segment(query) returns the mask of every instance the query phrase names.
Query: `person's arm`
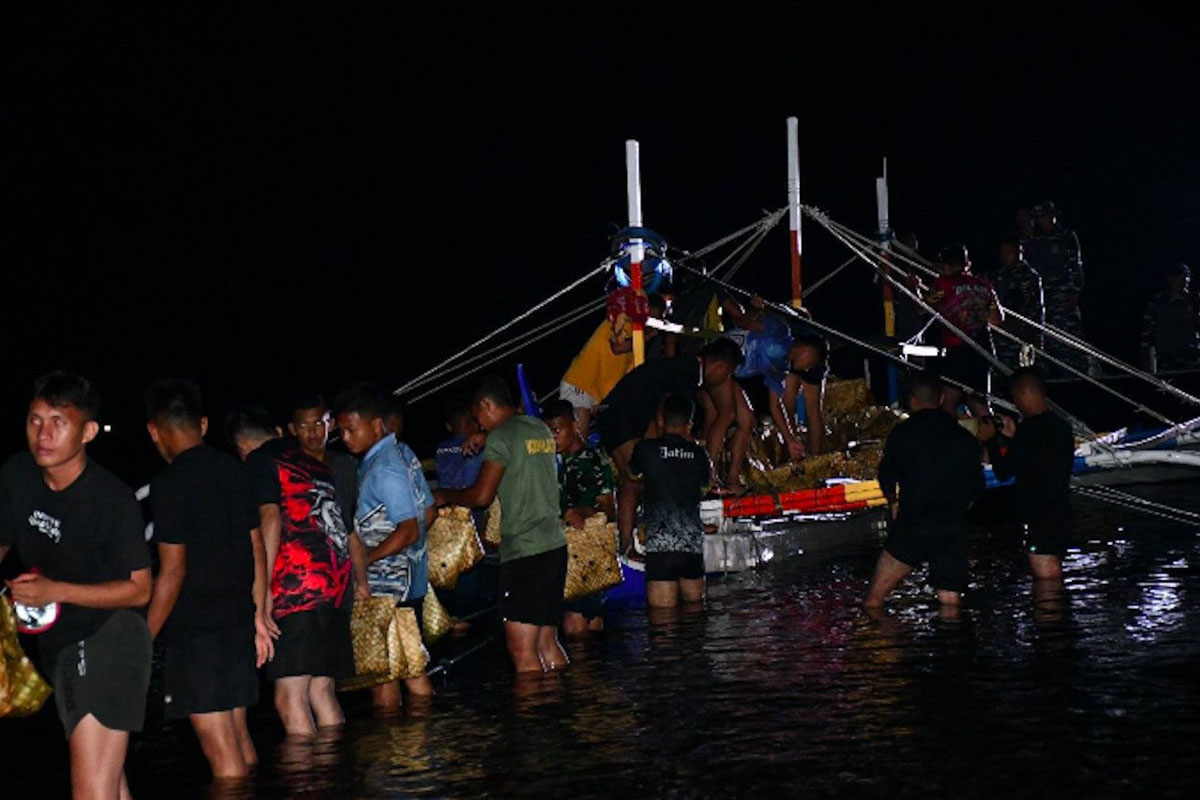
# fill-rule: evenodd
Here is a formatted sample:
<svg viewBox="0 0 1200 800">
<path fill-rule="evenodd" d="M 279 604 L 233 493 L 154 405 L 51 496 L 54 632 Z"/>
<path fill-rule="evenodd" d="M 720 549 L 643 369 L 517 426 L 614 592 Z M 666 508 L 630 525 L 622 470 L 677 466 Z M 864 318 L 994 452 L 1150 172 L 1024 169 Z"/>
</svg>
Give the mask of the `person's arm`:
<svg viewBox="0 0 1200 800">
<path fill-rule="evenodd" d="M 368 563 L 366 546 L 357 530 L 353 530 L 349 535 L 349 549 L 352 571 L 355 583 L 355 597 L 359 599 L 370 597 L 370 590 L 368 580 L 367 567 Z"/>
<path fill-rule="evenodd" d="M 52 602 L 66 603 L 83 607 L 102 609 L 137 608 L 145 606 L 151 598 L 151 570 L 147 567 L 130 572 L 129 578 L 91 584 L 81 584 L 53 580 L 41 574 L 25 573 L 7 582 L 14 601 L 31 606 L 42 606 Z"/>
<path fill-rule="evenodd" d="M 157 637 L 172 612 L 186 576 L 186 545 L 159 542 L 157 546 L 159 556 L 160 568 L 157 578 L 153 583 L 153 590 L 147 614 L 147 620 L 152 638 Z"/>
<path fill-rule="evenodd" d="M 1071 231 L 1066 268 L 1069 288 L 1075 295 L 1076 303 L 1078 300 L 1078 295 L 1084 287 L 1084 276 L 1081 249 L 1077 235 Z"/>
<path fill-rule="evenodd" d="M 11 545 L 0 545 L 0 563 L 3 563 L 5 557 L 10 549 Z"/>
<path fill-rule="evenodd" d="M 270 589 L 270 584 L 273 578 L 274 569 L 280 545 L 282 532 L 282 517 L 280 505 L 276 503 L 264 503 L 259 506 L 260 527 L 264 550 L 264 570 L 266 578 L 267 588 L 264 594 L 264 619 L 269 626 L 274 625 L 272 617 L 273 605 L 273 599 Z"/>
<path fill-rule="evenodd" d="M 761 310 L 745 309 L 735 300 L 731 298 L 725 298 L 722 302 L 722 309 L 726 318 L 735 327 L 760 333 L 763 329 L 762 315 Z"/>
<path fill-rule="evenodd" d="M 377 545 L 367 551 L 366 560 L 368 564 L 398 554 L 416 542 L 420 535 L 420 528 L 416 516 L 399 522 L 391 533 Z"/>
<path fill-rule="evenodd" d="M 819 455 L 822 451 L 824 430 L 822 404 L 824 383 L 813 384 L 802 381 L 808 427 L 809 449 L 809 455 L 814 456 Z"/>
<path fill-rule="evenodd" d="M 435 506 L 458 505 L 474 508 L 488 507 L 494 499 L 505 468 L 502 464 L 485 459 L 478 477 L 472 486 L 462 490 L 439 489 L 434 491 Z"/>
<path fill-rule="evenodd" d="M 252 551 L 254 562 L 254 579 L 252 587 L 252 595 L 257 615 L 263 615 L 266 611 L 266 597 L 269 592 L 269 582 L 266 569 L 266 561 L 264 541 L 260 527 L 254 527 L 250 532 Z"/>
</svg>

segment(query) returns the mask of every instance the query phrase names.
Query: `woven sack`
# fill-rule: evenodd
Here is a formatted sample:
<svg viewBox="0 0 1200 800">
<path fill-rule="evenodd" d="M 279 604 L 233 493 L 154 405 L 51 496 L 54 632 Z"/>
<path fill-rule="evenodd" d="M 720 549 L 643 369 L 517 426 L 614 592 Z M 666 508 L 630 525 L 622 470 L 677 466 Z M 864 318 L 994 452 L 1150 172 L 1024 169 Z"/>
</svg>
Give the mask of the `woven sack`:
<svg viewBox="0 0 1200 800">
<path fill-rule="evenodd" d="M 24 717 L 37 713 L 51 695 L 51 687 L 40 675 L 29 658 L 25 655 L 18 638 L 15 613 L 8 597 L 0 596 L 0 717 Z"/>
<path fill-rule="evenodd" d="M 469 509 L 459 506 L 440 509 L 438 517 L 428 531 L 428 559 L 429 581 L 435 588 L 450 590 L 455 588 L 458 578 L 484 558 L 483 546 Z"/>
<path fill-rule="evenodd" d="M 564 600 L 574 600 L 622 583 L 622 574 L 617 555 L 617 537 L 615 525 L 607 522 L 604 514 L 598 514 L 586 519 L 583 530 L 567 527 L 564 532 L 568 546 L 568 557 L 567 574 L 564 589 Z"/>
<path fill-rule="evenodd" d="M 424 675 L 429 661 L 429 655 L 422 641 L 420 628 L 417 623 L 415 609 L 405 607 L 395 609 L 392 627 L 396 630 L 405 667 L 396 674 L 399 679 L 417 678 Z"/>
<path fill-rule="evenodd" d="M 368 598 L 355 600 L 351 611 L 351 631 L 355 664 L 355 675 L 350 678 L 339 679 L 337 685 L 339 690 L 348 691 L 371 687 L 395 680 L 407 667 L 400 637 L 400 630 L 394 623 L 397 611 L 394 598 L 387 596 L 372 596 Z"/>
<path fill-rule="evenodd" d="M 494 546 L 499 546 L 501 541 L 501 517 L 502 517 L 500 500 L 497 496 L 488 508 L 488 514 L 484 536 L 485 541 Z"/>
<path fill-rule="evenodd" d="M 431 586 L 424 597 L 422 615 L 422 619 L 424 630 L 424 638 L 427 643 L 433 644 L 450 631 L 453 625 L 453 618 L 440 602 L 432 586 Z"/>
</svg>

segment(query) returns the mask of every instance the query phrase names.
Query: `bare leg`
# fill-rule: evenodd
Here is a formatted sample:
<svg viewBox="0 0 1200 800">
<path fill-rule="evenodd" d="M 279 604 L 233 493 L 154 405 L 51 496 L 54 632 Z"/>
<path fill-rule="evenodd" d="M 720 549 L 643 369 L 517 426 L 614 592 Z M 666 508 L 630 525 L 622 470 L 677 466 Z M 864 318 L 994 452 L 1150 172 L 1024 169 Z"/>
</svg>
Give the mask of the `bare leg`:
<svg viewBox="0 0 1200 800">
<path fill-rule="evenodd" d="M 308 702 L 312 709 L 317 728 L 335 727 L 345 724 L 345 717 L 336 696 L 334 678 L 326 676 L 312 677 L 308 693 Z"/>
<path fill-rule="evenodd" d="M 68 739 L 70 760 L 72 796 L 75 800 L 108 800 L 119 796 L 124 782 L 123 768 L 129 740 L 128 732 L 111 729 L 101 724 L 93 715 L 89 714 L 78 723 Z"/>
<path fill-rule="evenodd" d="M 1062 579 L 1061 557 L 1054 555 L 1032 554 L 1028 555 L 1031 571 L 1035 579 L 1045 580 Z"/>
<path fill-rule="evenodd" d="M 739 479 L 756 421 L 753 410 L 745 393 L 735 382 L 734 387 L 736 406 L 736 427 L 730 450 L 731 455 L 727 483 L 728 488 L 737 492 L 740 488 Z"/>
<path fill-rule="evenodd" d="M 961 594 L 955 591 L 938 589 L 937 592 L 939 603 L 945 606 L 951 606 L 958 607 L 961 603 Z"/>
<path fill-rule="evenodd" d="M 251 768 L 256 767 L 259 762 L 255 746 L 248 730 L 246 708 L 239 707 L 232 710 L 234 729 L 239 749 L 247 766 Z"/>
<path fill-rule="evenodd" d="M 238 743 L 232 710 L 226 711 L 203 713 L 190 715 L 190 719 L 204 753 L 210 764 L 214 779 L 241 778 L 248 774 L 248 768 Z"/>
<path fill-rule="evenodd" d="M 316 731 L 309 700 L 312 677 L 306 675 L 286 677 L 276 680 L 274 695 L 276 709 L 287 735 L 310 738 L 315 736 Z"/>
<path fill-rule="evenodd" d="M 415 678 L 408 678 L 404 681 L 406 689 L 410 695 L 410 700 L 416 697 L 431 697 L 434 693 L 432 682 L 427 675 L 423 675 Z"/>
<path fill-rule="evenodd" d="M 374 711 L 380 715 L 389 715 L 397 713 L 401 706 L 401 695 L 398 681 L 393 681 L 370 688 Z"/>
<path fill-rule="evenodd" d="M 589 629 L 589 622 L 582 614 L 572 611 L 565 611 L 562 625 L 564 634 L 570 637 L 575 637 L 583 635 L 587 633 Z"/>
<path fill-rule="evenodd" d="M 538 642 L 539 626 L 532 625 L 525 623 L 506 621 L 504 625 L 507 648 L 517 672 L 543 672 L 543 665 L 538 649 Z"/>
<path fill-rule="evenodd" d="M 544 669 L 551 672 L 560 671 L 568 666 L 569 660 L 558 639 L 557 626 L 539 626 L 537 638 L 537 647 L 539 657 Z"/>
<path fill-rule="evenodd" d="M 679 593 L 682 599 L 686 603 L 698 603 L 703 602 L 705 594 L 705 578 L 693 579 L 686 579 L 682 578 L 678 580 Z"/>
<path fill-rule="evenodd" d="M 876 608 L 881 607 L 886 596 L 908 573 L 912 571 L 912 567 L 898 560 L 885 549 L 881 553 L 876 565 L 863 605 L 869 608 Z"/>
<path fill-rule="evenodd" d="M 672 608 L 678 605 L 679 593 L 680 586 L 678 581 L 646 581 L 647 604 L 654 608 Z"/>
</svg>

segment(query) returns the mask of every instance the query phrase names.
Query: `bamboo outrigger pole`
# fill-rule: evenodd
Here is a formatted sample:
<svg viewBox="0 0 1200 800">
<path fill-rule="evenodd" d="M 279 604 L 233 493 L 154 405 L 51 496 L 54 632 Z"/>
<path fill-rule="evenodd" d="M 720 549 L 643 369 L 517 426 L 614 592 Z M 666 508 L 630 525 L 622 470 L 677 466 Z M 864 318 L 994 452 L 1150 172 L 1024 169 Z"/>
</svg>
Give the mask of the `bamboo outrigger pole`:
<svg viewBox="0 0 1200 800">
<path fill-rule="evenodd" d="M 626 166 L 629 227 L 639 229 L 643 227 L 641 199 L 639 145 L 638 140 L 626 140 Z M 642 292 L 642 264 L 645 253 L 644 241 L 640 238 L 633 238 L 631 243 L 630 287 L 637 293 Z M 644 323 L 635 319 L 632 324 L 633 354 L 635 366 L 641 365 L 645 359 Z"/>
<path fill-rule="evenodd" d="M 802 307 L 802 246 L 799 161 L 798 142 L 798 117 L 787 117 L 787 147 L 788 180 L 787 184 L 789 211 L 789 240 L 791 259 L 791 272 L 792 306 L 797 309 Z"/>
</svg>

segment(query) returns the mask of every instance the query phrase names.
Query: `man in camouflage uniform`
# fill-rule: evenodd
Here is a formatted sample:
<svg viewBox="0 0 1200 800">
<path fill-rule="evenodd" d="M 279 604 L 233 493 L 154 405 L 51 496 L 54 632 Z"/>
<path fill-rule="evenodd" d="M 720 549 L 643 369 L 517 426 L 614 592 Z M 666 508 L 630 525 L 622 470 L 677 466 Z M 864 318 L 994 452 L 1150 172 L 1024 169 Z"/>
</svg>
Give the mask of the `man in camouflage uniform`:
<svg viewBox="0 0 1200 800">
<path fill-rule="evenodd" d="M 1040 325 L 1045 322 L 1045 310 L 1042 279 L 1036 270 L 1024 259 L 1021 244 L 1016 240 L 1008 240 L 1001 244 L 999 252 L 999 265 L 992 279 L 1001 306 L 1031 320 Z M 1021 341 L 1042 349 L 1044 342 L 1044 335 L 1042 329 L 1022 322 L 1011 316 L 1006 316 L 1002 328 L 1019 337 Z M 997 335 L 995 339 L 998 358 L 1007 366 L 1015 369 L 1018 365 L 1020 346 L 1015 342 L 1002 335 Z"/>
<path fill-rule="evenodd" d="M 1082 340 L 1083 332 L 1079 301 L 1084 282 L 1084 276 L 1079 241 L 1075 233 L 1062 227 L 1057 220 L 1057 209 L 1051 201 L 1035 205 L 1033 212 L 1035 229 L 1029 237 L 1021 242 L 1026 259 L 1042 278 L 1045 307 L 1045 322 Z M 1088 370 L 1088 357 L 1077 349 L 1048 336 L 1046 340 L 1048 352 L 1079 370 Z"/>
<path fill-rule="evenodd" d="M 1200 301 L 1189 292 L 1190 270 L 1186 264 L 1178 263 L 1167 269 L 1163 276 L 1163 288 L 1150 299 L 1143 315 L 1141 339 L 1143 367 L 1151 371 L 1200 368 Z"/>
</svg>

